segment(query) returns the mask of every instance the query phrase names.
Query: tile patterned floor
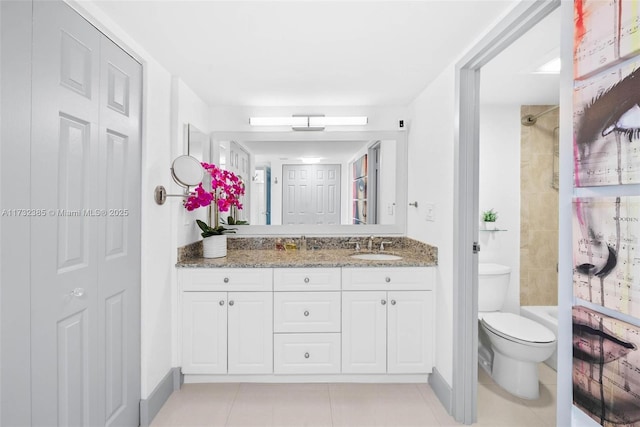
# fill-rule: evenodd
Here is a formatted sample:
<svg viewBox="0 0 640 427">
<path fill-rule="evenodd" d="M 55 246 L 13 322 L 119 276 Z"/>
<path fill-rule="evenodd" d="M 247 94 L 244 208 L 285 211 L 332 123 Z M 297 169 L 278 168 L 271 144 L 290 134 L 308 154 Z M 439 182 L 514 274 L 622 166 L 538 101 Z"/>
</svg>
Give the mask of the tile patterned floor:
<svg viewBox="0 0 640 427">
<path fill-rule="evenodd" d="M 153 421 L 152 427 L 175 426 L 185 427 L 194 426 L 359 426 L 363 427 L 376 426 L 459 426 L 445 411 L 429 386 L 425 384 L 234 384 L 185 384 L 181 390 L 173 394 Z M 505 427 L 555 427 L 556 376 L 554 371 L 541 363 L 540 368 L 541 398 L 536 401 L 528 401 L 511 396 L 494 383 L 483 371 L 479 369 L 478 405 L 478 426 Z"/>
</svg>

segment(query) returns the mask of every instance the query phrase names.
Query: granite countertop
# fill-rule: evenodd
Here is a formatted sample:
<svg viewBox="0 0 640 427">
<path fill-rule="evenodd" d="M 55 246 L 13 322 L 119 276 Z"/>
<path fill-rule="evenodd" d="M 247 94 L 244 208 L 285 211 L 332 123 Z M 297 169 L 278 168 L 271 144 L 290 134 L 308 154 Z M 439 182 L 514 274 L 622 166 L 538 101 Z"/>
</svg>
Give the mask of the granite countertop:
<svg viewBox="0 0 640 427">
<path fill-rule="evenodd" d="M 227 257 L 210 259 L 202 257 L 201 242 L 197 242 L 179 250 L 178 262 L 176 266 L 180 268 L 244 268 L 249 267 L 260 268 L 325 267 L 420 267 L 437 265 L 437 248 L 405 237 L 399 238 L 389 238 L 394 240 L 394 246 L 383 252 L 400 256 L 401 260 L 362 260 L 349 257 L 356 253 L 379 252 L 363 250 L 357 252 L 352 248 L 343 248 L 349 245 L 350 238 L 321 239 L 320 249 L 308 250 L 291 250 L 283 251 L 273 249 L 270 241 L 265 242 L 263 238 L 259 242 L 251 241 L 242 242 L 238 239 L 229 239 Z"/>
</svg>

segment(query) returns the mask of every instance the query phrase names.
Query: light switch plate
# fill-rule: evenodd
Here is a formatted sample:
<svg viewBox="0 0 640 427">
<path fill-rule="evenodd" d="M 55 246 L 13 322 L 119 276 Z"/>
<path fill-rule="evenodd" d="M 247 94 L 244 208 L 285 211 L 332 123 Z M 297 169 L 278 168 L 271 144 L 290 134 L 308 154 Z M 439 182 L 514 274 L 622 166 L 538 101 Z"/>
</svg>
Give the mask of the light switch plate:
<svg viewBox="0 0 640 427">
<path fill-rule="evenodd" d="M 427 203 L 423 206 L 425 206 L 425 217 L 426 221 L 434 222 L 435 221 L 436 209 L 436 205 L 432 203 Z"/>
</svg>

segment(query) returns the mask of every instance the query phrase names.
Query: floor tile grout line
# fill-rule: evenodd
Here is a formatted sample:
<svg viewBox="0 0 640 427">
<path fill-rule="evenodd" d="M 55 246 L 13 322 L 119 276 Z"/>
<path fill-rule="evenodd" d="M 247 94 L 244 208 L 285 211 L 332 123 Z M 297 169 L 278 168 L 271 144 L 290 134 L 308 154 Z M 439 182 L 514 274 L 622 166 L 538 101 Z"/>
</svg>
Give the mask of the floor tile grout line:
<svg viewBox="0 0 640 427">
<path fill-rule="evenodd" d="M 330 414 L 331 424 L 332 427 L 334 426 L 333 411 L 332 397 L 331 390 L 331 383 L 327 383 L 327 391 L 329 399 L 329 410 Z"/>
<path fill-rule="evenodd" d="M 224 425 L 227 426 L 229 425 L 229 420 L 238 395 L 240 391 L 241 385 L 241 383 L 236 383 L 237 387 L 232 401 L 227 412 L 227 414 Z"/>
</svg>

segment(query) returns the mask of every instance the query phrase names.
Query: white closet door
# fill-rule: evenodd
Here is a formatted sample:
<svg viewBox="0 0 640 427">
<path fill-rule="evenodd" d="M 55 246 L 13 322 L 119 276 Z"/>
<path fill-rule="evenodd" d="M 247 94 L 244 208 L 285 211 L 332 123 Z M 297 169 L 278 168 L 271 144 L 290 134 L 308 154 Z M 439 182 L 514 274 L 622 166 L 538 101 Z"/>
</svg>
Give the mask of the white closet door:
<svg viewBox="0 0 640 427">
<path fill-rule="evenodd" d="M 131 60 L 126 64 L 100 32 L 62 2 L 33 2 L 33 94 L 31 162 L 31 207 L 44 209 L 46 216 L 31 217 L 31 319 L 32 421 L 34 425 L 137 425 L 139 421 L 140 375 L 140 310 L 139 293 L 140 273 L 139 250 L 140 221 L 138 193 L 140 188 L 140 66 Z M 113 119 L 102 105 L 112 85 L 106 73 L 110 64 L 122 73 L 114 82 L 118 87 L 113 94 L 118 105 L 128 104 L 129 116 L 126 124 Z M 114 219 L 108 209 L 111 202 L 128 211 L 128 216 Z"/>
<path fill-rule="evenodd" d="M 140 159 L 141 65 L 103 35 L 100 46 L 100 99 L 98 191 L 100 198 L 98 205 L 102 211 L 93 225 L 98 227 L 98 288 L 99 382 L 105 386 L 99 388 L 101 413 L 107 426 L 137 425 L 139 421 L 140 377 L 140 264 L 140 194 L 141 182 Z"/>
<path fill-rule="evenodd" d="M 308 165 L 300 164 L 298 165 L 283 165 L 282 194 L 283 206 L 282 210 L 283 224 L 340 224 L 340 181 L 341 169 L 340 165 Z"/>
</svg>

